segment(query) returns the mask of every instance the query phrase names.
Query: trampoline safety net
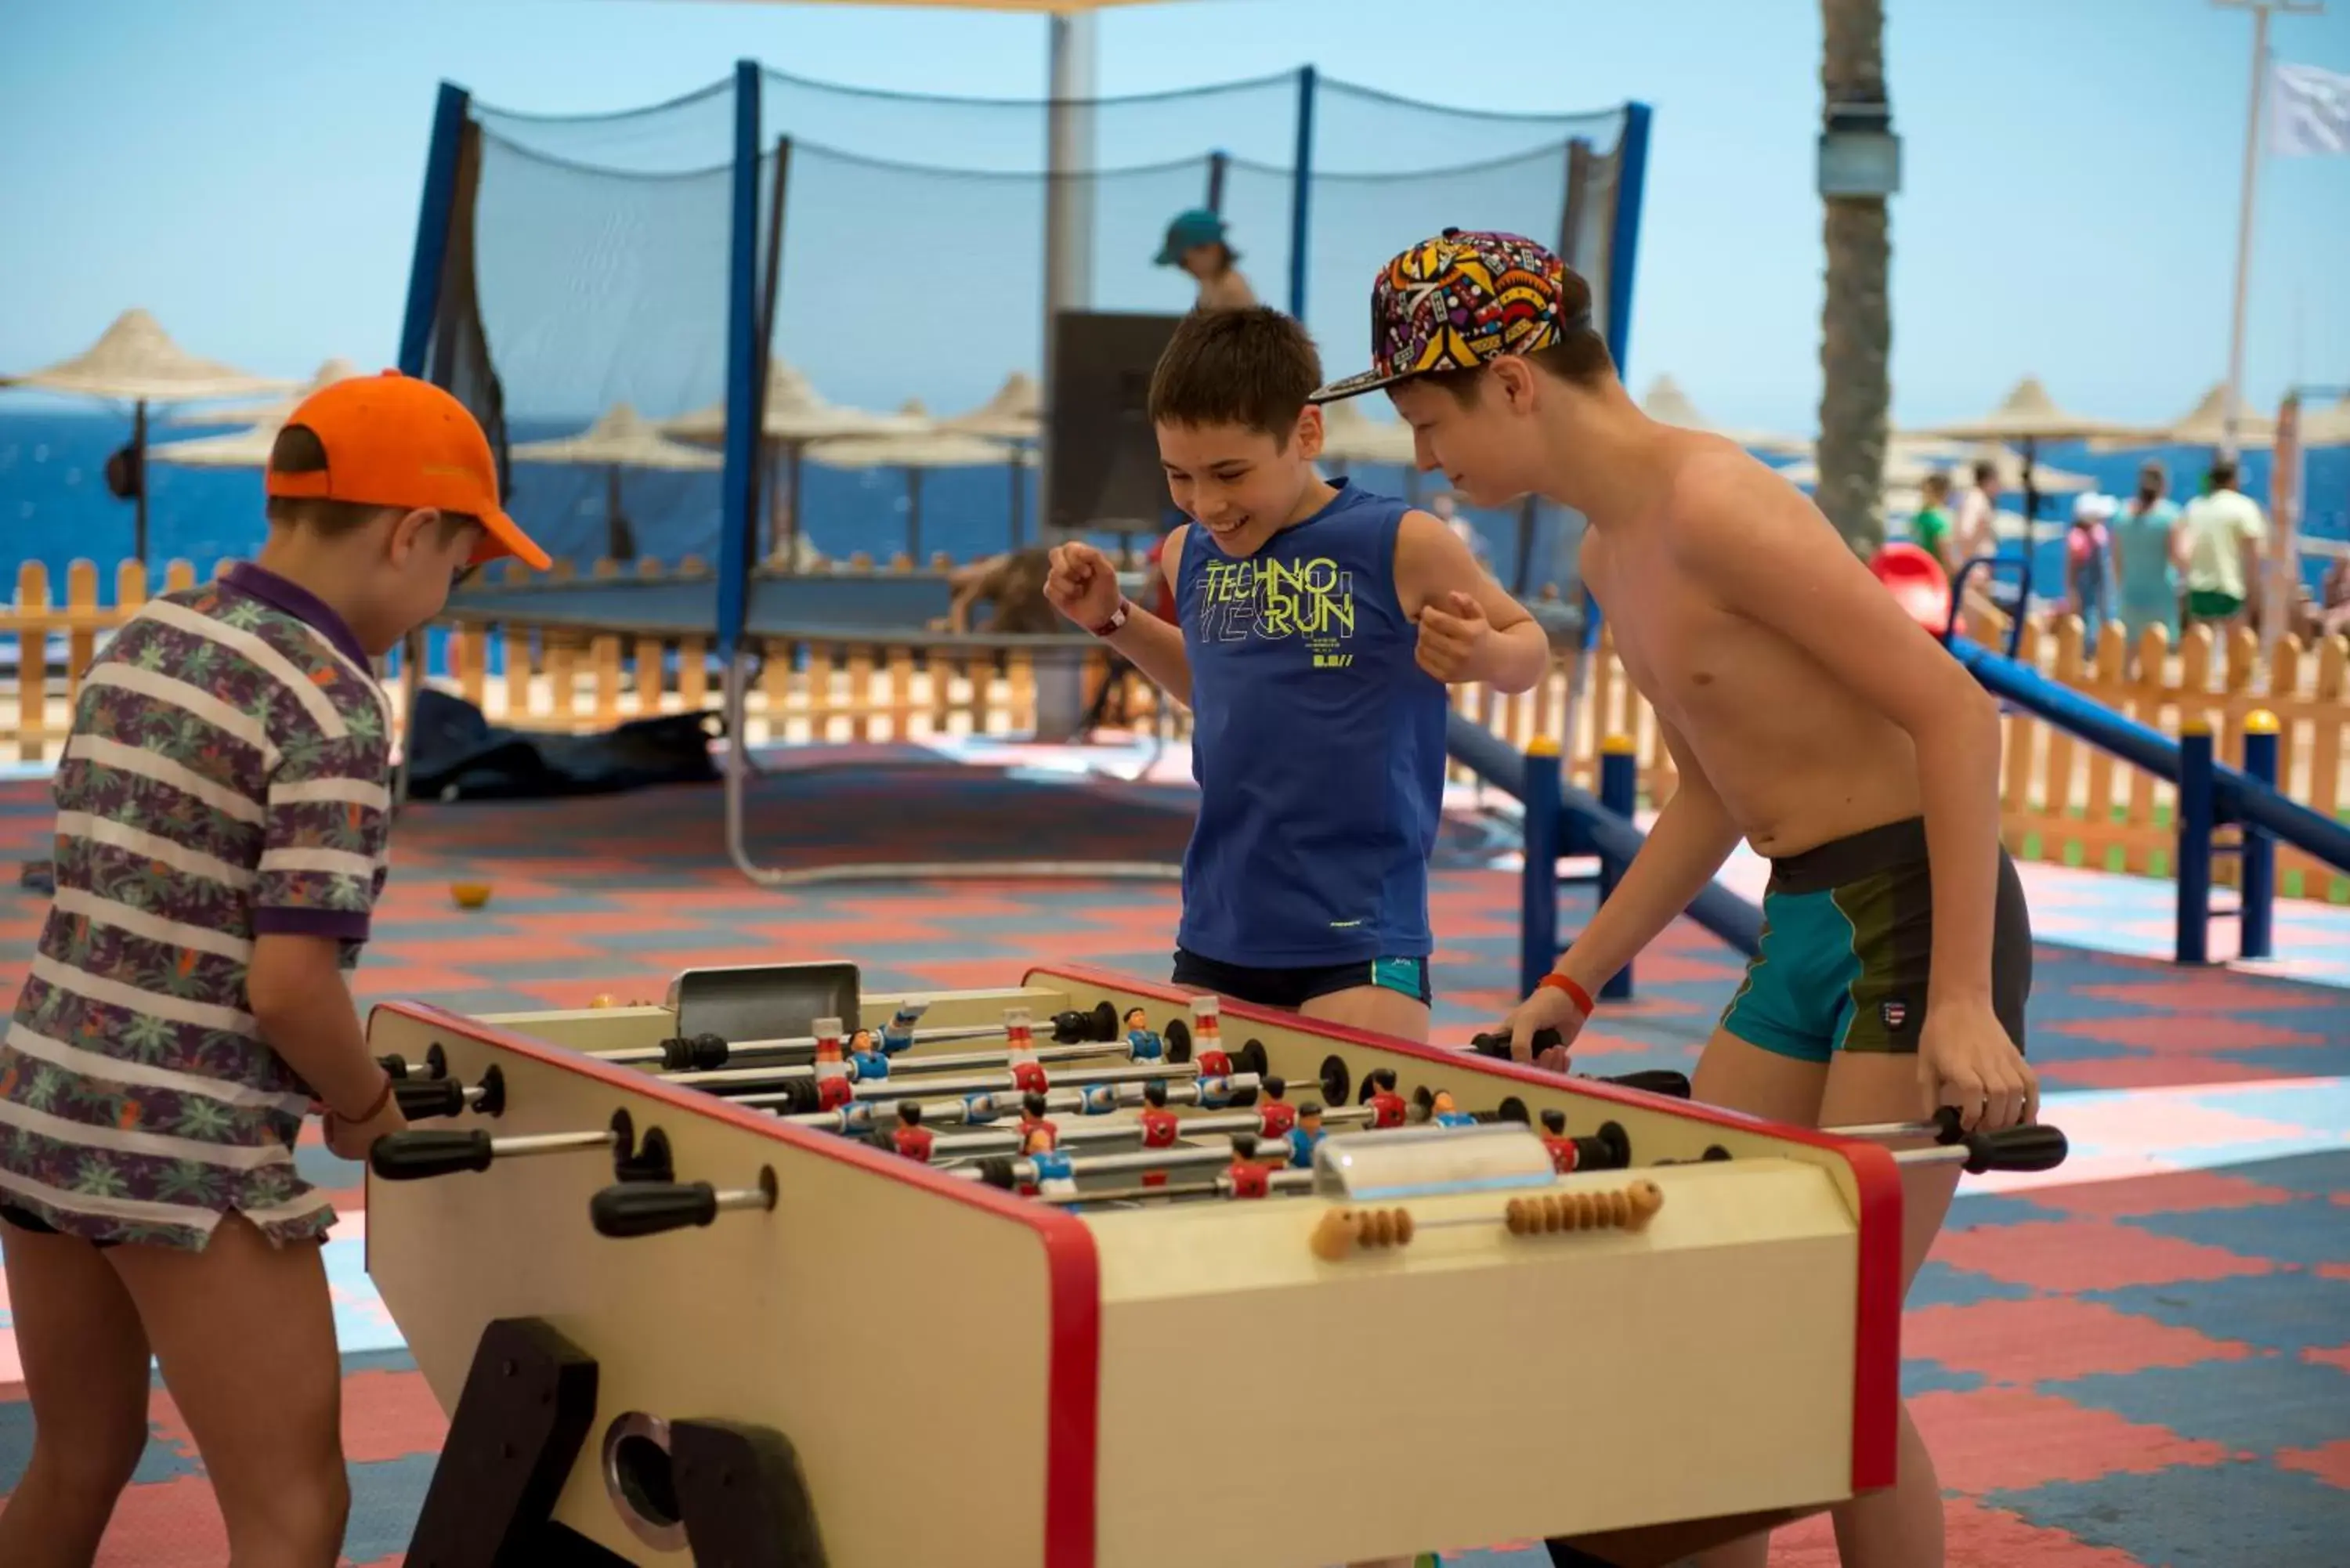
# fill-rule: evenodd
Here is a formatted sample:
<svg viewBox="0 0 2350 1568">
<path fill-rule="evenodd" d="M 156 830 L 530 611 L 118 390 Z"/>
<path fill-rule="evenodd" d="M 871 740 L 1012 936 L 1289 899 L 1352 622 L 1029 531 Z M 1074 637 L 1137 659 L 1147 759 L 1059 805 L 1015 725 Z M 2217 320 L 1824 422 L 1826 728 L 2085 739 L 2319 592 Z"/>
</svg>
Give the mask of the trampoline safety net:
<svg viewBox="0 0 2350 1568">
<path fill-rule="evenodd" d="M 1257 296 L 1301 316 L 1334 375 L 1368 363 L 1368 283 L 1400 247 L 1448 225 L 1515 230 L 1555 246 L 1595 284 L 1602 322 L 1630 281 L 1611 275 L 1636 213 L 1643 137 L 1627 135 L 1637 111 L 1509 116 L 1419 103 L 1323 78 L 1310 69 L 1182 92 L 1062 103 L 938 98 L 861 90 L 763 69 L 660 106 L 592 118 L 533 117 L 463 100 L 427 183 L 423 233 L 444 232 L 431 289 L 412 290 L 410 367 L 451 388 L 484 418 L 507 466 L 511 510 L 559 557 L 584 570 L 600 556 L 714 559 L 720 549 L 738 149 L 744 92 L 757 94 L 755 306 L 745 327 L 768 366 L 767 402 L 794 396 L 840 410 L 953 417 L 982 406 L 1013 376 L 1041 373 L 1049 274 L 1066 308 L 1178 314 L 1191 306 L 1192 284 L 1154 260 L 1170 218 L 1196 205 L 1220 211 Z M 746 547 L 764 559 L 795 531 L 824 556 L 897 554 L 919 516 L 920 550 L 971 559 L 1035 535 L 1035 485 L 1016 448 L 981 464 L 968 448 L 910 482 L 905 468 L 853 464 L 797 436 L 765 447 Z M 1480 518 L 1498 571 L 1514 576 L 1520 538 L 1515 518 Z M 1415 477 L 1371 467 L 1367 482 L 1408 490 Z M 1555 525 L 1534 541 L 1544 556 L 1556 545 Z"/>
</svg>

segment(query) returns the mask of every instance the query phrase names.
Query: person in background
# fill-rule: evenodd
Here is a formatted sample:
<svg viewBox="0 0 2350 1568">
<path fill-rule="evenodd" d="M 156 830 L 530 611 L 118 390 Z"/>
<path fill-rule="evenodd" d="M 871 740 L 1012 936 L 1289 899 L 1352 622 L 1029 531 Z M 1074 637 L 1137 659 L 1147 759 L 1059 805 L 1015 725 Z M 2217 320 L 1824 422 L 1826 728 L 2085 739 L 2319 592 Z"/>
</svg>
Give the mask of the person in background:
<svg viewBox="0 0 2350 1568">
<path fill-rule="evenodd" d="M 983 557 L 956 569 L 950 576 L 951 606 L 941 628 L 958 634 L 972 632 L 972 611 L 983 605 L 991 611 L 985 630 L 1001 634 L 1052 633 L 1060 630 L 1060 621 L 1043 597 L 1043 587 L 1049 569 L 1049 548 L 1040 546 Z"/>
<path fill-rule="evenodd" d="M 1946 573 L 1954 579 L 1960 564 L 1952 549 L 1952 523 L 1950 511 L 1950 483 L 1947 474 L 1938 472 L 1929 473 L 1921 483 L 1919 508 L 1910 524 L 1911 541 L 1934 556 L 1942 566 Z"/>
<path fill-rule="evenodd" d="M 2212 462 L 2207 493 L 2191 500 L 2185 508 L 2180 525 L 2188 618 L 2224 628 L 2234 625 L 2244 613 L 2251 584 L 2259 581 L 2259 552 L 2267 536 L 2267 523 L 2259 506 L 2237 488 L 2239 471 L 2235 458 L 2222 455 Z"/>
<path fill-rule="evenodd" d="M 2350 553 L 2334 556 L 2322 580 L 2314 616 L 2316 635 L 2325 637 L 2350 634 Z"/>
<path fill-rule="evenodd" d="M 2119 618 L 2128 634 L 2131 663 L 2135 666 L 2140 636 L 2149 625 L 2162 628 L 2170 645 L 2178 640 L 2178 579 L 2182 553 L 2179 508 L 2168 498 L 2168 471 L 2159 461 L 2147 461 L 2140 469 L 2136 494 L 2119 509 L 2111 526 L 2116 565 Z"/>
<path fill-rule="evenodd" d="M 1236 268 L 1237 254 L 1229 244 L 1223 219 L 1211 210 L 1195 209 L 1180 213 L 1170 224 L 1156 261 L 1158 265 L 1177 267 L 1192 276 L 1199 284 L 1195 310 L 1249 309 L 1258 304 L 1246 279 Z"/>
<path fill-rule="evenodd" d="M 1480 566 L 1490 567 L 1487 550 L 1483 540 L 1473 523 L 1458 514 L 1458 498 L 1451 491 L 1440 492 L 1430 499 L 1430 511 L 1458 538 L 1468 546 Z"/>
<path fill-rule="evenodd" d="M 1956 569 L 1969 561 L 1997 555 L 1996 503 L 2001 489 L 1997 465 L 1988 459 L 1976 462 L 1972 469 L 1972 483 L 1959 496 L 1954 517 L 1950 550 Z M 2014 606 L 2012 583 L 2003 583 L 1994 576 L 1981 573 L 1970 582 L 1964 595 L 1964 612 L 1971 623 L 1987 630 L 2004 626 Z"/>
<path fill-rule="evenodd" d="M 2096 492 L 2076 496 L 2072 524 L 2066 541 L 2064 609 L 2084 621 L 2084 651 L 2094 659 L 2103 626 L 2111 614 L 2111 538 L 2106 523 L 2117 510 L 2114 498 Z"/>
</svg>

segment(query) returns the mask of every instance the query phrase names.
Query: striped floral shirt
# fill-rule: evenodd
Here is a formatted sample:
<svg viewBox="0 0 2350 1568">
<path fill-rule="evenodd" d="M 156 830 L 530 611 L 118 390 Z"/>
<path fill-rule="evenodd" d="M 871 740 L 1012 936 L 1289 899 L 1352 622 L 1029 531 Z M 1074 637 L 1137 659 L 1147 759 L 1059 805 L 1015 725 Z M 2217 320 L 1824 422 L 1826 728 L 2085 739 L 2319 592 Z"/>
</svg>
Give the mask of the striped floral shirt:
<svg viewBox="0 0 2350 1568">
<path fill-rule="evenodd" d="M 151 600 L 126 623 L 85 678 L 56 787 L 55 895 L 28 976 L 0 1045 L 0 1203 L 72 1235 L 201 1249 L 223 1214 L 239 1211 L 277 1242 L 321 1235 L 335 1220 L 331 1204 L 297 1174 L 292 1149 L 312 1091 L 261 1038 L 244 989 L 255 937 L 269 932 L 340 939 L 346 969 L 355 962 L 385 876 L 389 819 L 389 709 L 363 650 L 341 618 L 301 587 L 248 563 L 214 583 Z"/>
</svg>

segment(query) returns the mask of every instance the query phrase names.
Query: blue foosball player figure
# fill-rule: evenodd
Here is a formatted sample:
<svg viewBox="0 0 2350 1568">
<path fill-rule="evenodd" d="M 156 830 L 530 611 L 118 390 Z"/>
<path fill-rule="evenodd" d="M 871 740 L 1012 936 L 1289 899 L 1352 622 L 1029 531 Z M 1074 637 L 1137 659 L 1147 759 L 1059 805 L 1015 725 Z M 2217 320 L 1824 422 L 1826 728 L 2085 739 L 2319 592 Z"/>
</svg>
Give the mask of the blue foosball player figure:
<svg viewBox="0 0 2350 1568">
<path fill-rule="evenodd" d="M 1436 1125 L 1445 1127 L 1469 1127 L 1477 1125 L 1473 1116 L 1459 1111 L 1451 1096 L 1446 1091 L 1438 1091 L 1432 1097 L 1430 1107 L 1430 1120 Z"/>
<path fill-rule="evenodd" d="M 852 1033 L 849 1044 L 849 1054 L 855 1080 L 861 1081 L 885 1079 L 889 1075 L 889 1057 L 885 1048 L 876 1044 L 872 1030 L 860 1027 Z"/>
<path fill-rule="evenodd" d="M 882 1030 L 881 1044 L 885 1054 L 895 1055 L 910 1049 L 915 1043 L 915 1025 L 927 1007 L 928 1003 L 905 1003 L 899 1006 Z"/>
<path fill-rule="evenodd" d="M 1317 1103 L 1308 1102 L 1297 1107 L 1296 1122 L 1286 1136 L 1291 1153 L 1289 1163 L 1294 1169 L 1311 1169 L 1315 1149 L 1325 1136 L 1322 1124 L 1324 1108 Z"/>
<path fill-rule="evenodd" d="M 1146 1009 L 1136 1007 L 1128 1010 L 1124 1018 L 1130 1061 L 1157 1063 L 1164 1058 L 1164 1048 L 1160 1035 L 1149 1027 Z"/>
</svg>

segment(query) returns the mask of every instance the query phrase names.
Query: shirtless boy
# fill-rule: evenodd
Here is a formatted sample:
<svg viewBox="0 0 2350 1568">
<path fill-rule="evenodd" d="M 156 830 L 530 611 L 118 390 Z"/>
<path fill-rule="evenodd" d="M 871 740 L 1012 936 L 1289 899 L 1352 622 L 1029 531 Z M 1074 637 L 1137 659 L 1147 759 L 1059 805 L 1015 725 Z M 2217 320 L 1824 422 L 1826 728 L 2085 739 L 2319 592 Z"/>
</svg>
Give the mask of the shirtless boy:
<svg viewBox="0 0 2350 1568">
<path fill-rule="evenodd" d="M 1485 508 L 1535 493 L 1586 515 L 1581 575 L 1609 618 L 1627 672 L 1654 708 L 1679 783 L 1613 894 L 1544 982 L 1506 1020 L 1517 1053 L 1544 1026 L 1566 1041 L 1543 1064 L 1561 1068 L 1601 986 L 1688 905 L 1742 838 L 1773 863 L 1762 949 L 1705 1048 L 1693 1085 L 1698 1098 L 1787 1123 L 1814 1126 L 1910 1120 L 1947 1103 L 1970 1126 L 1993 1129 L 2035 1119 L 2037 1085 L 2020 1052 L 2032 952 L 2021 885 L 1998 840 L 1999 728 L 1993 701 L 1893 600 L 1804 496 L 1728 440 L 1649 421 L 1625 393 L 1593 320 L 1589 286 L 1538 244 L 1513 235 L 1449 231 L 1395 257 L 1373 288 L 1375 369 L 1317 391 L 1321 402 L 1384 388 L 1415 433 L 1418 462 Z M 1904 1411 L 1897 1485 L 1835 1510 L 1835 1532 L 1846 1568 L 1938 1568 L 1943 1562 L 1942 1506 L 1933 1465 Z M 1938 1167 L 1905 1179 L 1904 1283 L 1924 1259 L 1955 1189 L 1956 1171 Z M 1759 1536 L 1700 1558 L 1710 1568 L 1761 1568 L 1769 1542 Z"/>
</svg>

